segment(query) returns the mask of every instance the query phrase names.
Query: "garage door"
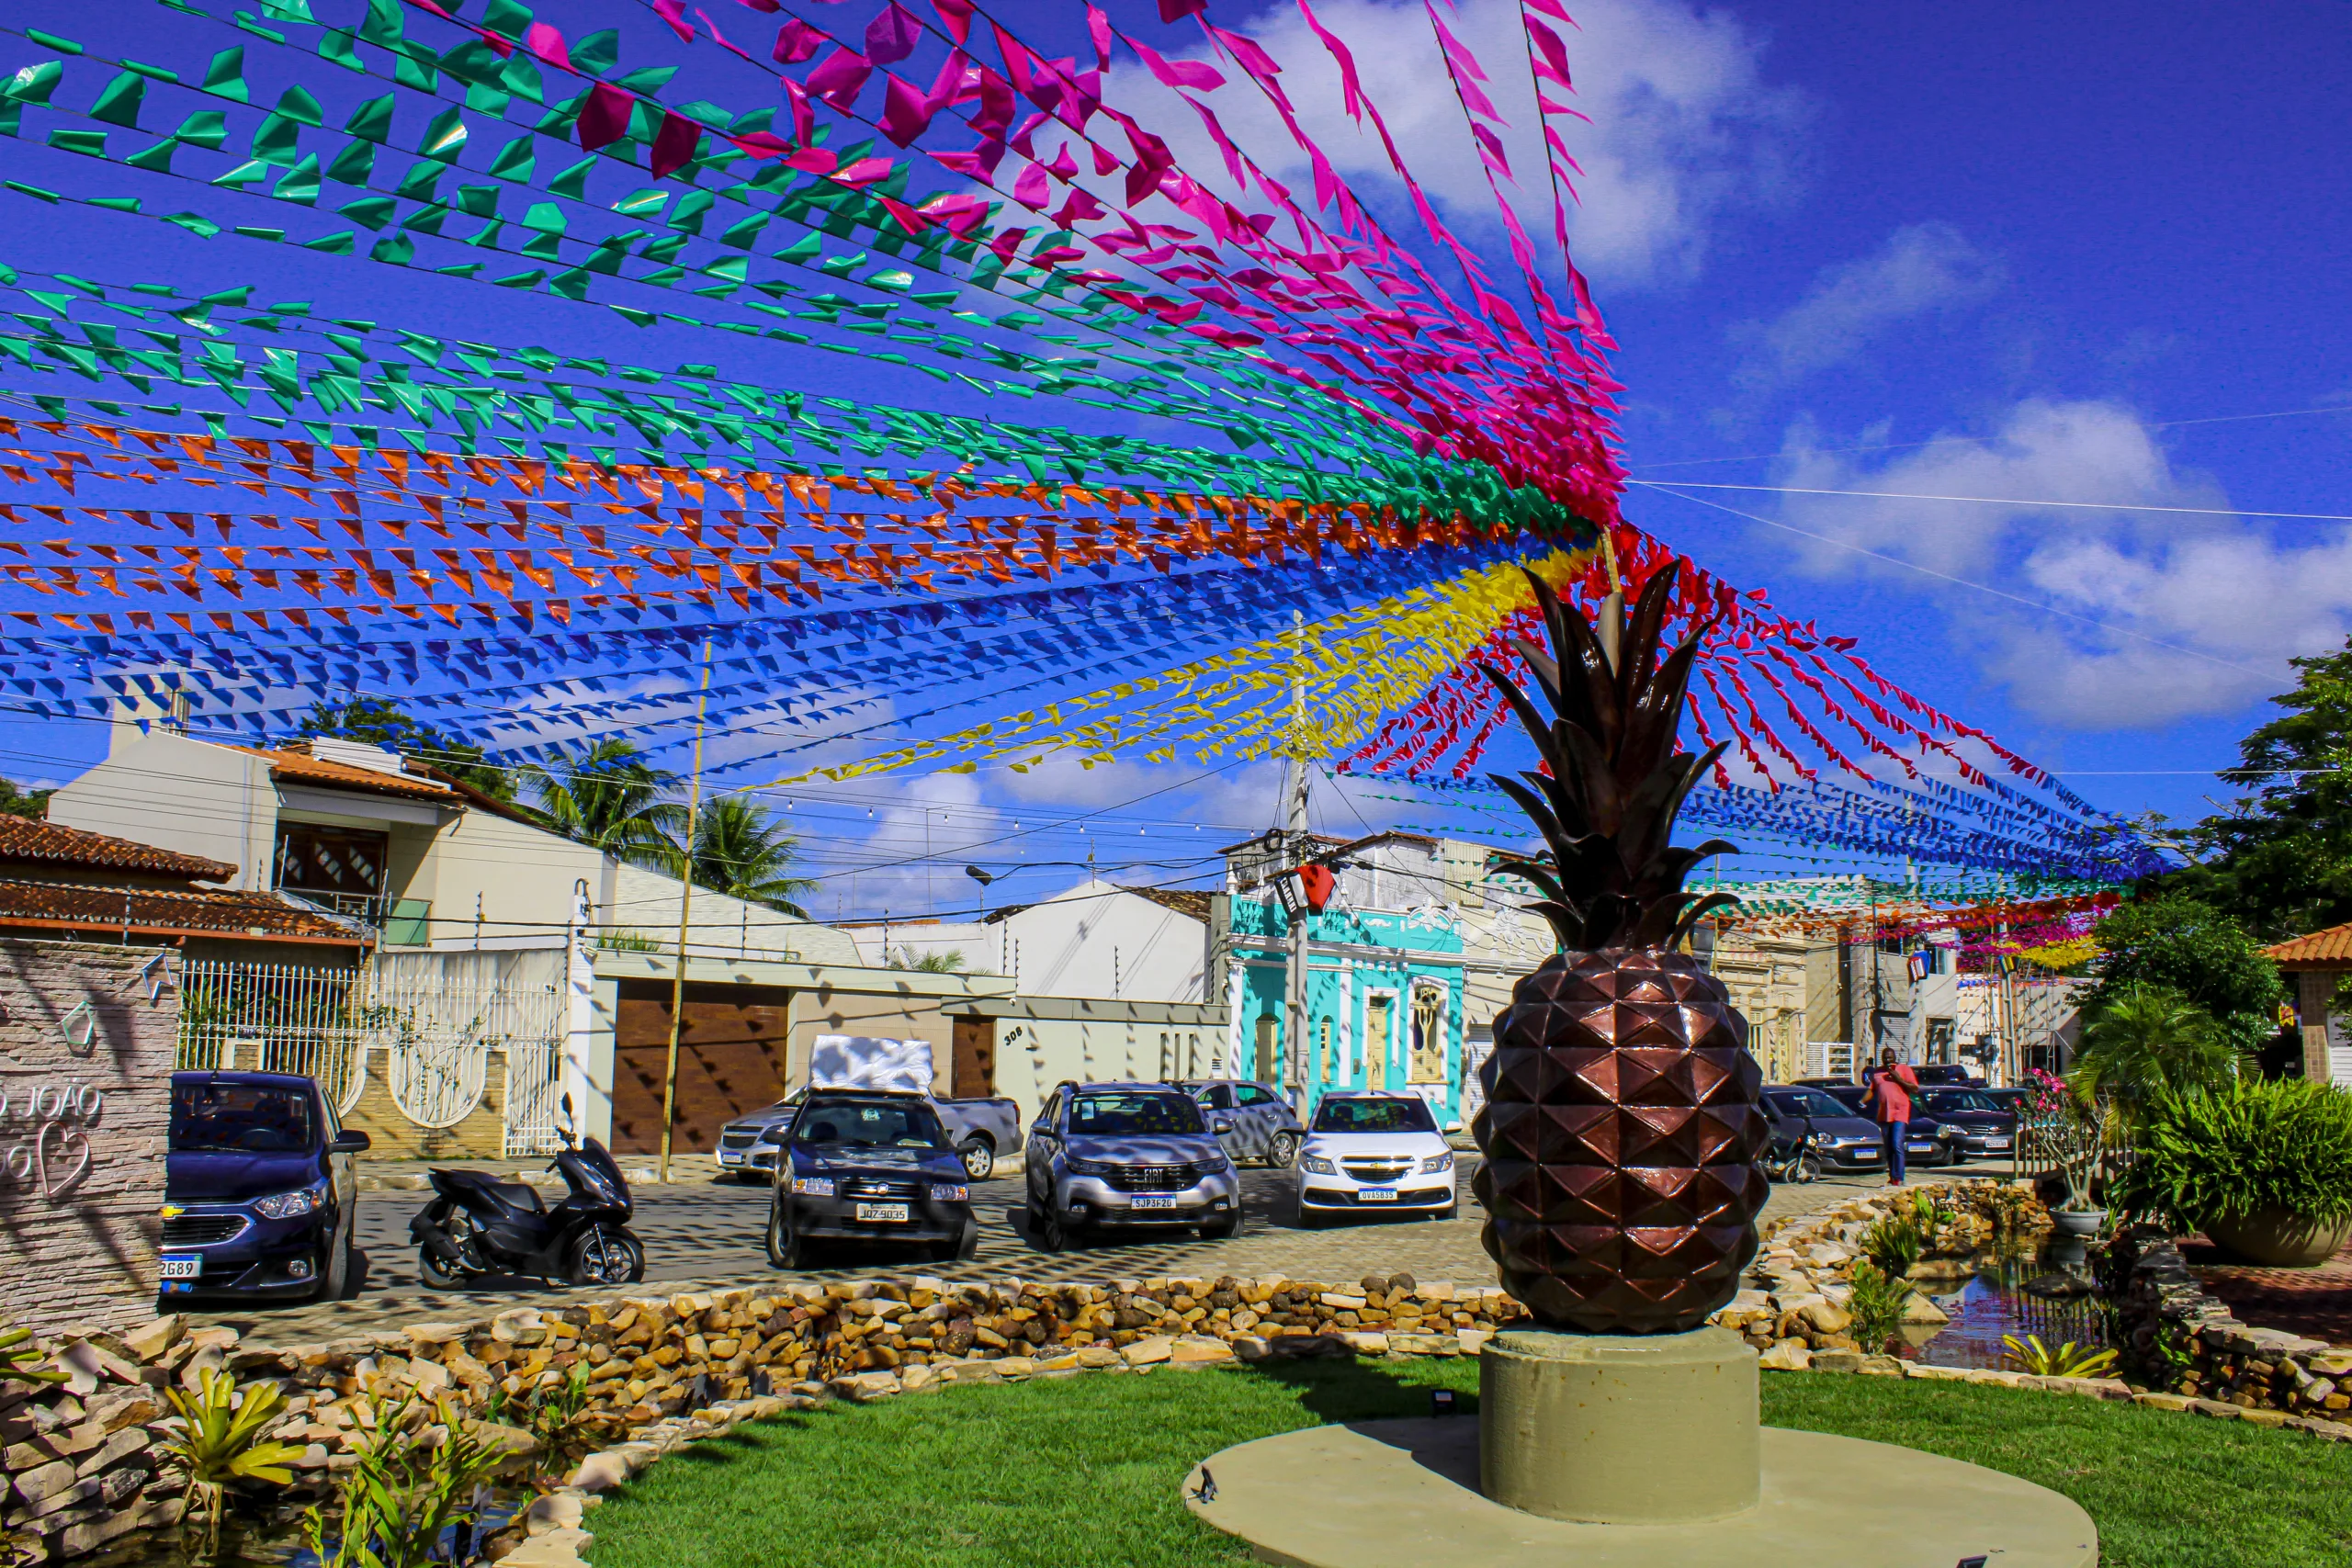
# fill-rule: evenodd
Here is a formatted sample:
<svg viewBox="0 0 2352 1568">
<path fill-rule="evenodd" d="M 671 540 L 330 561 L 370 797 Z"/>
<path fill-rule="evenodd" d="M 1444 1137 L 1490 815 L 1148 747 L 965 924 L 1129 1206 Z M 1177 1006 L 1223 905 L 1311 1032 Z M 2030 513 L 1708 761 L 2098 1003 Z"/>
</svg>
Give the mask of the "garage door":
<svg viewBox="0 0 2352 1568">
<path fill-rule="evenodd" d="M 674 1151 L 713 1153 L 721 1124 L 784 1098 L 787 1090 L 788 992 L 779 987 L 689 986 L 685 989 L 684 1025 L 681 1034 L 673 1142 Z M 658 1154 L 670 1021 L 671 986 L 662 981 L 624 981 L 618 990 L 612 1146 L 616 1153 Z"/>
</svg>

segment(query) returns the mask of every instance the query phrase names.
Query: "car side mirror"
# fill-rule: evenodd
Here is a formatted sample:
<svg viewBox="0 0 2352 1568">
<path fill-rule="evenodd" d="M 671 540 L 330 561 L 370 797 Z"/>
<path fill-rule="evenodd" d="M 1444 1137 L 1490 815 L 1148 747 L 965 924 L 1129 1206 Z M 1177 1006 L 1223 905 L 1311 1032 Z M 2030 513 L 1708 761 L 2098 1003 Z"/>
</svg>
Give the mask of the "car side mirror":
<svg viewBox="0 0 2352 1568">
<path fill-rule="evenodd" d="M 340 1131 L 329 1145 L 328 1152 L 332 1154 L 355 1154 L 368 1152 L 373 1145 L 368 1133 L 355 1129 L 345 1129 Z"/>
</svg>

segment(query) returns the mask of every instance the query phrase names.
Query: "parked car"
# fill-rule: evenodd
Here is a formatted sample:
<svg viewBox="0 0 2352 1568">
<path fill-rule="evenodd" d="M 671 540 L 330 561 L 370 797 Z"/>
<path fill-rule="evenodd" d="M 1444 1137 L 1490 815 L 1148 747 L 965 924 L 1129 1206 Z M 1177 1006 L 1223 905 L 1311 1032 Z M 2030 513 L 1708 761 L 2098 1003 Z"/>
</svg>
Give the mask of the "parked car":
<svg viewBox="0 0 2352 1568">
<path fill-rule="evenodd" d="M 1999 1110 L 2014 1117 L 2021 1113 L 2027 1101 L 2036 1090 L 2028 1086 L 2006 1086 L 1980 1090 Z"/>
<path fill-rule="evenodd" d="M 1914 1067 L 1915 1076 L 1921 1086 L 1941 1086 L 1982 1089 L 1984 1083 L 1965 1064 L 1929 1064 Z"/>
<path fill-rule="evenodd" d="M 1822 1088 L 1805 1085 L 1767 1086 L 1760 1096 L 1775 1149 L 1794 1144 L 1809 1134 L 1815 1140 L 1814 1148 L 1823 1170 L 1854 1171 L 1882 1169 L 1886 1166 L 1883 1133 L 1877 1124 L 1856 1113 L 1851 1106 Z"/>
<path fill-rule="evenodd" d="M 1973 1157 L 2007 1156 L 2013 1151 L 2017 1118 L 2013 1109 L 2004 1107 L 1982 1088 L 1923 1087 L 1918 1099 L 1921 1105 L 1940 1122 L 1959 1129 L 1967 1155 Z"/>
<path fill-rule="evenodd" d="M 925 1095 L 960 1160 L 968 1183 L 989 1179 L 999 1156 L 1020 1153 L 1023 1146 L 1019 1104 L 1008 1097 L 945 1100 Z M 766 1133 L 791 1121 L 809 1091 L 805 1088 L 778 1102 L 726 1123 L 721 1129 L 717 1156 L 722 1171 L 743 1182 L 762 1182 L 772 1178 L 777 1145 L 762 1141 Z"/>
<path fill-rule="evenodd" d="M 1916 1094 L 1913 1098 L 1913 1112 L 1906 1124 L 1905 1161 L 1929 1167 L 1954 1165 L 1966 1157 L 1965 1138 L 1960 1129 L 1946 1123 L 1923 1106 Z M 1878 1125 L 1870 1115 L 1870 1091 L 1865 1086 L 1848 1084 L 1821 1090 L 1847 1106 L 1853 1116 Z"/>
<path fill-rule="evenodd" d="M 1453 1154 L 1422 1099 L 1414 1095 L 1365 1092 L 1328 1094 L 1317 1106 L 1298 1163 L 1301 1220 L 1309 1226 L 1346 1211 L 1414 1212 L 1442 1219 L 1453 1217 L 1458 1209 Z"/>
<path fill-rule="evenodd" d="M 927 1096 L 890 1090 L 819 1089 L 802 1095 L 791 1122 L 768 1131 L 773 1195 L 766 1240 L 770 1263 L 787 1269 L 809 1267 L 812 1248 L 828 1241 L 851 1240 L 907 1244 L 927 1249 L 932 1259 L 943 1262 L 972 1257 L 979 1239 L 966 1170 L 935 1106 Z"/>
<path fill-rule="evenodd" d="M 308 1077 L 256 1072 L 211 1071 L 174 1073 L 166 1156 L 166 1201 L 162 1211 L 162 1292 L 166 1294 L 225 1292 L 254 1299 L 295 1297 L 343 1300 L 355 1286 L 356 1156 L 371 1146 L 367 1133 L 341 1128 L 332 1105 Z"/>
<path fill-rule="evenodd" d="M 1261 1082 L 1228 1079 L 1182 1080 L 1178 1086 L 1191 1094 L 1208 1114 L 1211 1128 L 1237 1165 L 1245 1160 L 1260 1161 L 1272 1168 L 1287 1168 L 1295 1163 L 1306 1132 L 1292 1108 L 1274 1089 Z"/>
<path fill-rule="evenodd" d="M 1111 1082 L 1057 1086 L 1028 1132 L 1026 1205 L 1029 1236 L 1046 1251 L 1057 1251 L 1097 1226 L 1195 1227 L 1204 1238 L 1230 1236 L 1239 1228 L 1242 1208 L 1238 1172 L 1194 1098 L 1167 1083 Z"/>
</svg>

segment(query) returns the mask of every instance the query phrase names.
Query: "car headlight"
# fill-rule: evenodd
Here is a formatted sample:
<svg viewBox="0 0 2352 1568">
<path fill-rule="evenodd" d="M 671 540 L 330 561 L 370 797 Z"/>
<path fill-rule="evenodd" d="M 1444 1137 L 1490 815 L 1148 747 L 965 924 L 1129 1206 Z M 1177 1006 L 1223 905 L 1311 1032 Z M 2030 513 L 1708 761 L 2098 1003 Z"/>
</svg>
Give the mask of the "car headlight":
<svg viewBox="0 0 2352 1568">
<path fill-rule="evenodd" d="M 274 1220 L 298 1217 L 313 1213 L 323 1207 L 325 1201 L 325 1184 L 321 1184 L 255 1200 L 252 1205 L 259 1214 Z"/>
<path fill-rule="evenodd" d="M 1950 1138 L 1962 1136 L 1964 1131 L 1957 1125 L 1947 1124 L 1939 1128 L 1937 1135 L 1940 1137 Z"/>
<path fill-rule="evenodd" d="M 1107 1176 L 1115 1168 L 1109 1164 L 1083 1159 L 1076 1156 L 1065 1156 L 1063 1164 L 1069 1174 L 1086 1176 Z"/>
<path fill-rule="evenodd" d="M 930 1187 L 930 1200 L 935 1202 L 966 1202 L 969 1201 L 969 1189 L 967 1185 L 935 1184 Z"/>
<path fill-rule="evenodd" d="M 820 1177 L 795 1177 L 791 1184 L 792 1191 L 797 1195 L 832 1197 L 835 1193 L 835 1182 L 833 1179 Z"/>
<path fill-rule="evenodd" d="M 1426 1157 L 1421 1163 L 1420 1169 L 1423 1174 L 1435 1174 L 1448 1172 L 1453 1168 L 1453 1156 L 1449 1152 Z"/>
<path fill-rule="evenodd" d="M 1303 1169 L 1316 1174 L 1331 1175 L 1339 1174 L 1334 1161 L 1323 1156 L 1310 1155 L 1302 1157 L 1300 1164 Z"/>
</svg>

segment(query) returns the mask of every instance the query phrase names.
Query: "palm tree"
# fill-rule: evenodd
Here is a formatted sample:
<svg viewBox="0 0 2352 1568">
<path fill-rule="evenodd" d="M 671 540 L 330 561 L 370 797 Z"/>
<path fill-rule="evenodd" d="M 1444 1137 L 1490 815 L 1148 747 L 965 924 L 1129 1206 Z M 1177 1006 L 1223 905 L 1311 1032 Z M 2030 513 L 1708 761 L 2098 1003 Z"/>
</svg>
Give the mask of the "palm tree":
<svg viewBox="0 0 2352 1568">
<path fill-rule="evenodd" d="M 2067 1075 L 2068 1087 L 2086 1104 L 2106 1100 L 2128 1117 L 2157 1093 L 2222 1087 L 2233 1077 L 2239 1056 L 2210 1014 L 2178 992 L 2157 986 L 2126 987 L 2085 1026 L 2081 1049 Z"/>
<path fill-rule="evenodd" d="M 521 769 L 521 781 L 535 801 L 538 813 L 554 829 L 629 863 L 675 874 L 687 812 L 674 798 L 677 775 L 654 768 L 633 743 L 616 739 L 600 739 L 553 766 L 532 763 Z"/>
<path fill-rule="evenodd" d="M 796 899 L 817 887 L 815 880 L 789 874 L 798 857 L 798 840 L 777 823 L 769 810 L 738 795 L 721 795 L 708 801 L 697 818 L 692 874 L 696 885 L 806 919 L 811 918 Z"/>
<path fill-rule="evenodd" d="M 886 967 L 895 970 L 941 974 L 958 974 L 963 972 L 967 960 L 963 953 L 953 950 L 937 950 L 916 957 L 910 947 L 901 947 L 886 960 Z"/>
</svg>

